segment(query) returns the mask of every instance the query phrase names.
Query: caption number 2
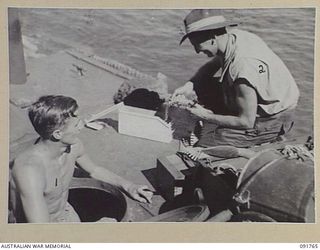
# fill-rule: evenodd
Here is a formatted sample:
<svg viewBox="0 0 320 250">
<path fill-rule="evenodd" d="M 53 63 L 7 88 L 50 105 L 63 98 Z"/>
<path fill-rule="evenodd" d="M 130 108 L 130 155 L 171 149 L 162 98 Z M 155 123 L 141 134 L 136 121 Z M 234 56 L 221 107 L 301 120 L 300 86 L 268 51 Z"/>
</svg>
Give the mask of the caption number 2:
<svg viewBox="0 0 320 250">
<path fill-rule="evenodd" d="M 264 66 L 263 65 L 259 65 L 259 73 L 265 73 L 266 72 Z"/>
</svg>

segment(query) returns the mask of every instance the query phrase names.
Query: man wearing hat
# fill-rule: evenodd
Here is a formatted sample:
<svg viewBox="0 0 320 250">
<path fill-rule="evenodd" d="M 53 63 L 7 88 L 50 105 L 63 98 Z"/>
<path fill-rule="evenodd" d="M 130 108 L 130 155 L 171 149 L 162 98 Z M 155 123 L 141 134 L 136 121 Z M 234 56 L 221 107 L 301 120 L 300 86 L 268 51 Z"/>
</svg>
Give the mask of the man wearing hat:
<svg viewBox="0 0 320 250">
<path fill-rule="evenodd" d="M 299 90 L 291 74 L 283 62 L 266 44 L 261 38 L 252 33 L 234 28 L 239 23 L 225 19 L 220 10 L 206 9 L 197 9 L 191 11 L 184 20 L 186 32 L 180 43 L 181 44 L 187 37 L 197 53 L 202 52 L 212 59 L 200 68 L 196 74 L 184 85 L 174 91 L 173 97 L 180 95 L 188 96 L 195 92 L 201 105 L 197 104 L 194 108 L 188 108 L 190 112 L 198 117 L 202 127 L 197 146 L 233 145 L 239 147 L 248 147 L 277 140 L 290 130 L 293 124 L 293 112 L 299 98 Z M 220 70 L 221 74 L 218 78 L 213 76 Z"/>
</svg>

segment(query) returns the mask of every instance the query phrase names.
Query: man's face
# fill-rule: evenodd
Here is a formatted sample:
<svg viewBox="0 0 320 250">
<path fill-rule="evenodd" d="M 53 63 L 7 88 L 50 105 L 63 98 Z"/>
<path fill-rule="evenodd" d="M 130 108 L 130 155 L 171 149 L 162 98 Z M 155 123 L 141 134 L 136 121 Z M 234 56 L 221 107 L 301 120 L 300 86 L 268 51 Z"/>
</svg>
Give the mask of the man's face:
<svg viewBox="0 0 320 250">
<path fill-rule="evenodd" d="M 217 55 L 218 51 L 217 40 L 214 38 L 210 38 L 206 36 L 200 35 L 192 35 L 194 36 L 190 36 L 189 39 L 194 48 L 197 54 L 201 52 L 205 54 L 209 57 L 214 57 Z"/>
<path fill-rule="evenodd" d="M 78 117 L 78 112 L 75 112 L 74 115 L 67 119 L 65 124 L 64 125 L 61 130 L 61 137 L 60 141 L 63 143 L 71 145 L 72 144 L 76 143 L 77 139 L 77 135 L 80 133 L 80 129 L 82 129 L 84 125 L 83 121 Z"/>
</svg>

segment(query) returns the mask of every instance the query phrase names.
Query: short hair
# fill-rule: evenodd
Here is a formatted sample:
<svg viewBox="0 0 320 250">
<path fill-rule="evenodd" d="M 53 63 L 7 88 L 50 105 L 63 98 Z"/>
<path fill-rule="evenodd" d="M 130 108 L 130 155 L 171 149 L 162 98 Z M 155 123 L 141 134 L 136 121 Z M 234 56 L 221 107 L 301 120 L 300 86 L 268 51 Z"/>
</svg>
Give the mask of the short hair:
<svg viewBox="0 0 320 250">
<path fill-rule="evenodd" d="M 75 112 L 78 108 L 78 104 L 73 98 L 65 96 L 59 95 L 48 95 L 41 97 L 34 103 L 30 106 L 28 113 L 29 118 L 36 132 L 44 139 L 52 139 L 52 135 L 54 131 L 60 128 L 65 124 L 67 119 L 71 117 L 75 117 Z"/>
</svg>

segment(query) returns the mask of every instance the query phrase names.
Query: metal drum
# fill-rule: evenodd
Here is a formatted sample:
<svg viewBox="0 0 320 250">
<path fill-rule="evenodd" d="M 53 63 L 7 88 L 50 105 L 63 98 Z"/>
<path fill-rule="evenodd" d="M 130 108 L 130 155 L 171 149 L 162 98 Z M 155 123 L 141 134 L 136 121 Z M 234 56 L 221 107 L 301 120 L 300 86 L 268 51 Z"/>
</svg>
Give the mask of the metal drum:
<svg viewBox="0 0 320 250">
<path fill-rule="evenodd" d="M 88 178 L 73 178 L 70 185 L 69 194 L 69 198 L 68 200 L 78 214 L 82 222 L 95 222 L 100 220 L 103 218 L 113 218 L 117 221 L 124 221 L 126 216 L 127 210 L 127 205 L 126 200 L 124 196 L 119 189 L 112 185 L 94 179 Z"/>
<path fill-rule="evenodd" d="M 239 177 L 237 185 L 237 193 L 234 198 L 241 206 L 242 210 L 253 211 L 259 214 L 265 215 L 279 222 L 306 222 L 310 223 L 315 221 L 314 181 L 314 170 L 313 163 L 302 162 L 295 159 L 289 160 L 278 152 L 274 150 L 267 150 L 260 153 L 249 161 Z"/>
</svg>

